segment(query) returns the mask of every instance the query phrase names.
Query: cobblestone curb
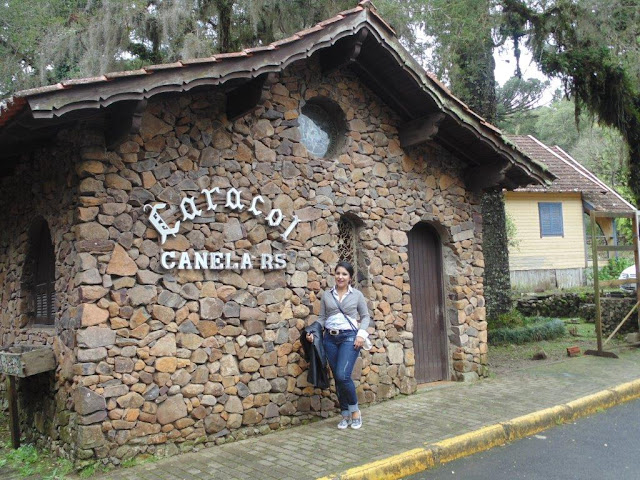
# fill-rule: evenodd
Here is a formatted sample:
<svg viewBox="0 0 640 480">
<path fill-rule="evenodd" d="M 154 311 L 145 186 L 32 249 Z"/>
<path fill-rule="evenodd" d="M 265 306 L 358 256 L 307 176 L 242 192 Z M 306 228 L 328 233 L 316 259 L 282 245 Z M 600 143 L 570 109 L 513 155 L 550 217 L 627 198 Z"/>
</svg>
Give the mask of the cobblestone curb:
<svg viewBox="0 0 640 480">
<path fill-rule="evenodd" d="M 470 455 L 522 438 L 529 436 L 557 425 L 586 416 L 607 408 L 640 398 L 640 380 L 634 380 L 558 406 L 548 408 L 480 429 L 398 454 L 384 459 L 320 478 L 317 480 L 386 480 L 399 479 L 449 462 Z"/>
</svg>

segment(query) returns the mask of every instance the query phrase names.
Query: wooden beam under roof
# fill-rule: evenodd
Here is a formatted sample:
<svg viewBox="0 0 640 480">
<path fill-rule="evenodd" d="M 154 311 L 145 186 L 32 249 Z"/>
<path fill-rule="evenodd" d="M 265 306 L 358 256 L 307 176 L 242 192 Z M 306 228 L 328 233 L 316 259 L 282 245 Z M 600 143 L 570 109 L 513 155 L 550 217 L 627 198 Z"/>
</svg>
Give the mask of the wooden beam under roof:
<svg viewBox="0 0 640 480">
<path fill-rule="evenodd" d="M 471 167 L 466 169 L 463 176 L 465 184 L 469 190 L 478 192 L 489 188 L 503 185 L 506 179 L 506 173 L 510 167 L 509 162 L 502 160 L 498 160 L 493 163 Z"/>
<path fill-rule="evenodd" d="M 439 126 L 445 117 L 445 113 L 435 113 L 406 123 L 399 128 L 398 132 L 402 148 L 410 147 L 411 146 L 421 144 L 434 139 L 438 132 Z"/>
<path fill-rule="evenodd" d="M 142 120 L 142 116 L 147 105 L 147 100 L 140 100 L 142 101 L 124 102 L 114 104 L 108 108 L 105 117 L 105 143 L 108 149 L 112 149 L 123 141 L 130 135 L 139 133 Z"/>
<path fill-rule="evenodd" d="M 252 111 L 260 102 L 262 96 L 263 90 L 268 74 L 263 74 L 243 84 L 227 93 L 226 104 L 226 114 L 229 121 L 232 121 Z"/>
<path fill-rule="evenodd" d="M 333 49 L 327 49 L 321 52 L 320 60 L 323 73 L 326 74 L 339 69 L 356 61 L 361 52 L 362 46 L 369 33 L 368 28 L 361 28 L 354 36 L 341 40 L 339 46 Z"/>
</svg>

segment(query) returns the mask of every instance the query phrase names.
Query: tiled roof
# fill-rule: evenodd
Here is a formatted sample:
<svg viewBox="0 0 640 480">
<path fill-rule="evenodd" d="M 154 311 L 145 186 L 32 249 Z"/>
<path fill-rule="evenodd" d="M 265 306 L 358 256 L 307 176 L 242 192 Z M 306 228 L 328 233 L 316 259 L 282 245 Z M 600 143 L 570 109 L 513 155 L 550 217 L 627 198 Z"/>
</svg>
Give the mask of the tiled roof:
<svg viewBox="0 0 640 480">
<path fill-rule="evenodd" d="M 582 193 L 583 200 L 599 211 L 635 211 L 634 207 L 617 193 L 603 182 L 594 174 L 558 146 L 551 147 L 547 146 L 531 135 L 508 135 L 508 139 L 516 144 L 518 148 L 526 153 L 533 159 L 546 165 L 552 174 L 557 177 L 549 186 L 533 185 L 516 189 L 517 192 L 555 192 L 559 193 L 574 192 Z"/>
<path fill-rule="evenodd" d="M 325 29 L 326 27 L 347 17 L 361 12 L 366 8 L 372 8 L 371 0 L 362 0 L 356 7 L 342 12 L 331 18 L 325 20 L 312 27 L 296 33 L 289 37 L 273 42 L 268 45 L 245 49 L 241 51 L 217 54 L 213 56 L 203 58 L 187 59 L 167 64 L 149 65 L 136 70 L 117 72 L 110 72 L 99 76 L 66 80 L 56 84 L 18 91 L 11 97 L 0 101 L 0 128 L 21 112 L 29 99 L 45 93 L 69 89 L 79 85 L 86 86 L 91 85 L 99 88 L 101 84 L 106 84 L 119 79 L 152 75 L 155 72 L 162 70 L 177 70 L 196 65 L 213 64 L 222 62 L 226 60 L 248 57 L 265 52 L 277 50 L 281 47 L 297 41 L 306 36 Z M 376 17 L 392 32 L 396 33 L 376 13 Z"/>
<path fill-rule="evenodd" d="M 511 188 L 530 182 L 547 183 L 551 178 L 544 166 L 533 161 L 506 141 L 499 129 L 487 122 L 456 97 L 433 75 L 426 72 L 399 42 L 393 29 L 379 16 L 370 0 L 362 0 L 357 6 L 287 38 L 259 47 L 197 59 L 191 59 L 160 65 L 151 65 L 134 71 L 114 72 L 88 78 L 67 80 L 56 84 L 17 92 L 10 98 L 0 102 L 0 153 L 20 150 L 20 142 L 30 142 L 32 135 L 42 131 L 41 127 L 72 112 L 86 112 L 93 109 L 107 108 L 119 102 L 145 100 L 162 93 L 185 92 L 197 87 L 216 86 L 235 81 L 246 82 L 282 70 L 296 61 L 307 58 L 324 49 L 335 49 L 335 56 L 345 55 L 345 46 L 354 45 L 350 64 L 369 86 L 407 121 L 423 118 L 435 112 L 444 113 L 446 117 L 440 126 L 441 136 L 439 141 L 463 156 L 470 165 L 493 164 L 497 158 L 508 161 L 505 183 Z M 354 44 L 364 31 L 364 43 Z"/>
</svg>

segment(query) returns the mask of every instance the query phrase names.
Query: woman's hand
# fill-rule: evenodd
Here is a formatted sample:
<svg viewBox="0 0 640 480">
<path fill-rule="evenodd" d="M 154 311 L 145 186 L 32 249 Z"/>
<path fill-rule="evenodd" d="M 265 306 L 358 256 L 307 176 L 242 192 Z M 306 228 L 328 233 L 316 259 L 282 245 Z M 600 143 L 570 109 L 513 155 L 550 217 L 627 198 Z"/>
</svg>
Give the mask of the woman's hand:
<svg viewBox="0 0 640 480">
<path fill-rule="evenodd" d="M 307 333 L 306 336 L 306 338 L 309 343 L 313 343 L 314 336 L 313 333 Z"/>
<path fill-rule="evenodd" d="M 362 348 L 364 344 L 364 338 L 359 336 L 356 336 L 356 338 L 354 342 L 354 349 Z"/>
</svg>

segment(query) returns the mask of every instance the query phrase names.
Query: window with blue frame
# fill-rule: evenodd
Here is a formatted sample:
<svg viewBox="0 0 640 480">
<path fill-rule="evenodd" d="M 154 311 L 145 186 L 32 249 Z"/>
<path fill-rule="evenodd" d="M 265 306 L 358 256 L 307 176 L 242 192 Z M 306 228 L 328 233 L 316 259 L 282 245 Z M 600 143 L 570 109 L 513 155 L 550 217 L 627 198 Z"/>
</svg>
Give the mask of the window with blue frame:
<svg viewBox="0 0 640 480">
<path fill-rule="evenodd" d="M 540 229 L 540 233 L 541 237 L 554 236 L 564 236 L 563 226 L 562 203 L 560 202 L 539 202 L 538 205 L 539 209 Z"/>
</svg>

